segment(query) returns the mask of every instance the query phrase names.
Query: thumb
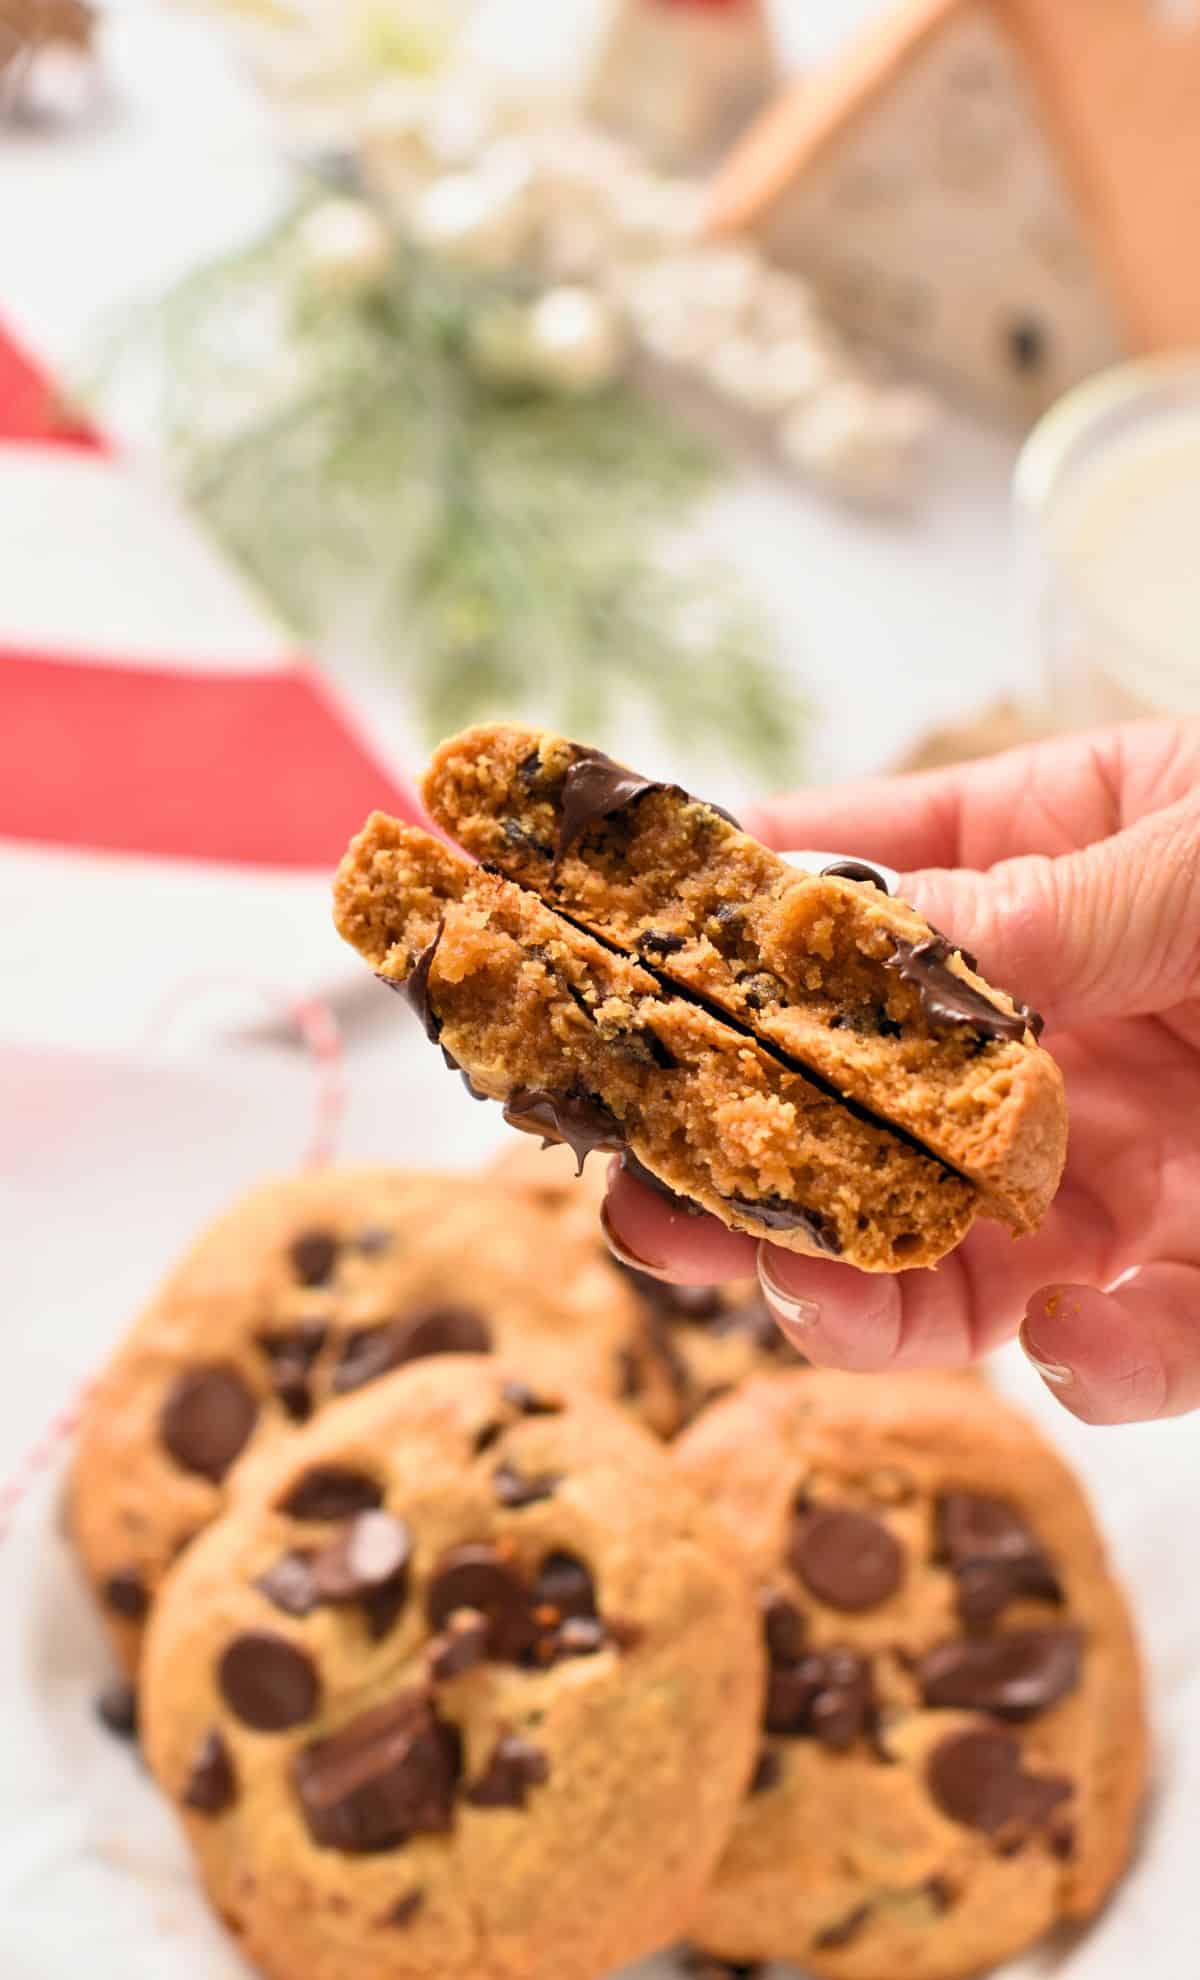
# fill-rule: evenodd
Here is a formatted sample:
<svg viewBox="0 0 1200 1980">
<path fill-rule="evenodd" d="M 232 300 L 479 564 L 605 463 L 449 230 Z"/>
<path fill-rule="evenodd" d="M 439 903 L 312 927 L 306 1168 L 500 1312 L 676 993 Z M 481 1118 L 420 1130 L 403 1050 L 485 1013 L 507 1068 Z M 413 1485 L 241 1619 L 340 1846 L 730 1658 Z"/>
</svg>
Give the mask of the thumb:
<svg viewBox="0 0 1200 1980">
<path fill-rule="evenodd" d="M 986 872 L 930 869 L 902 877 L 900 894 L 976 956 L 988 980 L 1038 1007 L 1057 1026 L 1168 1010 L 1200 993 L 1200 801 L 1191 796 L 1107 839 L 1058 858 L 1027 856 L 1003 862 Z"/>
</svg>

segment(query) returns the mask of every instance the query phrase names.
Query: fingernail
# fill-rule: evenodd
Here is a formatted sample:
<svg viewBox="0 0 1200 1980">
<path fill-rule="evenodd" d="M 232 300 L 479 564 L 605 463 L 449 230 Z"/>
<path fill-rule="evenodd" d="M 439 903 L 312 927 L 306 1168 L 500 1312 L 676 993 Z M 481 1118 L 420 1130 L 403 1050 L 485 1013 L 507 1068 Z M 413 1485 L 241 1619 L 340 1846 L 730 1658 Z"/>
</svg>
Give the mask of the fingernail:
<svg viewBox="0 0 1200 1980">
<path fill-rule="evenodd" d="M 1074 1372 L 1070 1367 L 1059 1361 L 1051 1359 L 1039 1351 L 1031 1336 L 1028 1316 L 1022 1323 L 1019 1334 L 1020 1345 L 1028 1360 L 1045 1382 L 1056 1389 L 1066 1386 L 1074 1380 Z"/>
<path fill-rule="evenodd" d="M 820 1320 L 821 1309 L 815 1301 L 795 1295 L 781 1286 L 772 1274 L 767 1246 L 759 1246 L 757 1262 L 758 1278 L 764 1298 L 783 1331 L 796 1345 L 802 1345 L 806 1337 Z"/>
<path fill-rule="evenodd" d="M 670 1274 L 660 1262 L 646 1260 L 633 1251 L 617 1237 L 610 1219 L 607 1202 L 601 1205 L 600 1216 L 601 1229 L 607 1246 L 614 1258 L 625 1267 L 664 1281 L 669 1280 Z"/>
</svg>

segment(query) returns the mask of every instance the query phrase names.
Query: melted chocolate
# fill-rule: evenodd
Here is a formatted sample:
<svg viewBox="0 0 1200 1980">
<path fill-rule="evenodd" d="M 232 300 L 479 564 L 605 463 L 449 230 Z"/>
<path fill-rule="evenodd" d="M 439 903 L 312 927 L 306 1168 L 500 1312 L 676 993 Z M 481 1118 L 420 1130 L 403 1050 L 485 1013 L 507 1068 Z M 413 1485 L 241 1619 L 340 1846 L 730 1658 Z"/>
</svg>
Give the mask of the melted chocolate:
<svg viewBox="0 0 1200 1980">
<path fill-rule="evenodd" d="M 819 1250 L 831 1256 L 839 1256 L 842 1248 L 836 1233 L 819 1214 L 796 1204 L 789 1204 L 777 1196 L 753 1200 L 736 1197 L 724 1197 L 723 1201 L 735 1212 L 758 1223 L 768 1230 L 804 1230 Z"/>
<path fill-rule="evenodd" d="M 588 1155 L 597 1151 L 620 1152 L 625 1149 L 625 1135 L 618 1120 L 598 1098 L 582 1093 L 566 1092 L 556 1093 L 541 1089 L 517 1088 L 504 1104 L 504 1118 L 508 1124 L 525 1132 L 542 1134 L 544 1147 L 560 1141 L 570 1147 L 577 1160 L 577 1173 L 581 1173 Z"/>
<path fill-rule="evenodd" d="M 632 1150 L 627 1147 L 621 1150 L 621 1168 L 634 1179 L 668 1201 L 674 1210 L 693 1217 L 705 1214 L 702 1206 L 679 1194 L 641 1163 Z"/>
<path fill-rule="evenodd" d="M 888 895 L 890 890 L 882 874 L 869 863 L 853 860 L 844 860 L 830 864 L 821 870 L 820 877 L 837 877 L 869 885 Z"/>
<path fill-rule="evenodd" d="M 444 923 L 439 926 L 433 939 L 414 961 L 403 984 L 398 986 L 417 1017 L 428 1039 L 435 1044 L 439 1041 L 443 1023 L 432 1009 L 429 991 L 429 979 L 432 966 L 443 932 Z"/>
<path fill-rule="evenodd" d="M 563 786 L 558 844 L 555 859 L 556 866 L 591 825 L 624 809 L 652 791 L 672 792 L 687 802 L 700 802 L 738 830 L 738 822 L 727 810 L 706 800 L 696 800 L 678 785 L 644 778 L 596 749 L 580 754 L 568 769 Z"/>
<path fill-rule="evenodd" d="M 949 957 L 955 952 L 945 939 L 937 935 L 929 940 L 913 944 L 894 936 L 895 950 L 887 964 L 916 987 L 927 1019 L 934 1025 L 963 1026 L 990 1040 L 1021 1041 L 1027 1029 L 1040 1030 L 1034 1023 L 1037 1014 L 1022 1006 L 1014 1013 L 1004 1012 L 947 967 Z"/>
</svg>

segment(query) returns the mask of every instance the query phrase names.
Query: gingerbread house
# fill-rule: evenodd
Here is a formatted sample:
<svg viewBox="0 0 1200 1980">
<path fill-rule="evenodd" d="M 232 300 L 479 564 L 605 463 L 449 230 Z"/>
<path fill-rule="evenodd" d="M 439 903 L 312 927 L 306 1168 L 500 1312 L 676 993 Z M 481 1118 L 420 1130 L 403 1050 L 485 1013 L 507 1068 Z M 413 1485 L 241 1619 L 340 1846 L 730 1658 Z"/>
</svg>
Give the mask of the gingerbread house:
<svg viewBox="0 0 1200 1980">
<path fill-rule="evenodd" d="M 830 74 L 801 83 L 764 113 L 717 175 L 708 214 L 714 234 L 753 236 L 775 258 L 808 274 L 845 326 L 939 372 L 1009 413 L 1030 419 L 1067 388 L 1124 353 L 1200 347 L 1200 0 L 908 0 L 856 44 Z"/>
</svg>

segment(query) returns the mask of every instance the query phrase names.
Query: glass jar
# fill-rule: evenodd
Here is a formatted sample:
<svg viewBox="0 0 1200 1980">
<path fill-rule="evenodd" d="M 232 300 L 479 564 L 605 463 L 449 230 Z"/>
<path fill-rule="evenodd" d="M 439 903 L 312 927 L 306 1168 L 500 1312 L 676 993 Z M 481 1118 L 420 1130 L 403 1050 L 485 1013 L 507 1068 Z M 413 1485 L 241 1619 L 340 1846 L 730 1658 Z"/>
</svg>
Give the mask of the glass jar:
<svg viewBox="0 0 1200 1980">
<path fill-rule="evenodd" d="M 1103 373 L 1071 393 L 1047 414 L 1029 438 L 1016 469 L 1015 499 L 1027 556 L 1033 567 L 1034 636 L 1041 663 L 1046 712 L 1054 727 L 1072 728 L 1150 714 L 1177 716 L 1200 711 L 1200 353 L 1194 356 L 1139 360 Z"/>
</svg>

